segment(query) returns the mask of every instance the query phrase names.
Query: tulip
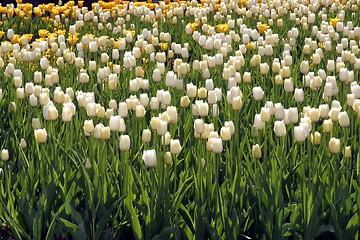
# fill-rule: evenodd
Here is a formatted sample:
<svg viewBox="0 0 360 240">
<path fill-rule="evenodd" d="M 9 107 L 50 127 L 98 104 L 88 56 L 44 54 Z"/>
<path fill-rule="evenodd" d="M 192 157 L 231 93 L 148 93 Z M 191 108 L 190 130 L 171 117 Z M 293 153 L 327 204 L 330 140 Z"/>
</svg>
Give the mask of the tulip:
<svg viewBox="0 0 360 240">
<path fill-rule="evenodd" d="M 281 103 L 275 103 L 274 108 L 274 114 L 276 119 L 279 120 L 283 120 L 285 117 L 285 112 L 284 108 Z"/>
<path fill-rule="evenodd" d="M 19 145 L 19 146 L 21 149 L 25 149 L 27 147 L 27 143 L 24 138 L 21 138 Z"/>
<path fill-rule="evenodd" d="M 260 159 L 262 155 L 262 153 L 259 145 L 257 144 L 256 144 L 252 146 L 252 154 L 253 158 L 258 159 Z"/>
<path fill-rule="evenodd" d="M 266 123 L 262 121 L 261 114 L 255 114 L 254 121 L 254 125 L 257 130 L 260 130 L 264 128 L 265 124 Z"/>
<path fill-rule="evenodd" d="M 297 103 L 300 103 L 304 101 L 304 92 L 302 88 L 296 88 L 294 92 L 294 98 Z"/>
<path fill-rule="evenodd" d="M 35 141 L 38 143 L 45 143 L 47 139 L 47 132 L 45 128 L 43 129 L 35 129 L 34 131 Z"/>
<path fill-rule="evenodd" d="M 338 115 L 338 117 L 339 125 L 344 128 L 349 126 L 350 124 L 350 120 L 348 115 L 346 111 L 342 111 L 344 112 L 340 112 Z"/>
<path fill-rule="evenodd" d="M 211 139 L 211 150 L 215 153 L 221 153 L 223 150 L 223 146 L 222 139 L 220 138 L 208 138 Z"/>
<path fill-rule="evenodd" d="M 286 127 L 283 121 L 275 121 L 274 126 L 274 131 L 276 136 L 279 137 L 284 137 L 286 134 Z"/>
<path fill-rule="evenodd" d="M 169 152 L 165 152 L 164 157 L 164 163 L 167 165 L 171 165 L 173 162 L 171 152 L 167 151 Z"/>
<path fill-rule="evenodd" d="M 255 87 L 252 89 L 253 95 L 253 97 L 255 101 L 259 101 L 263 99 L 264 93 L 263 89 L 260 87 Z"/>
<path fill-rule="evenodd" d="M 298 110 L 295 106 L 295 108 L 289 108 L 289 113 L 288 115 L 290 123 L 294 123 L 293 124 L 298 122 Z"/>
<path fill-rule="evenodd" d="M 178 139 L 171 139 L 170 142 L 170 152 L 175 155 L 179 154 L 182 148 L 180 144 L 180 140 Z"/>
<path fill-rule="evenodd" d="M 7 161 L 9 158 L 9 153 L 7 149 L 2 149 L 1 153 L 1 157 L 3 161 Z"/>
<path fill-rule="evenodd" d="M 196 119 L 194 122 L 194 128 L 197 133 L 201 134 L 205 132 L 205 124 L 203 119 Z"/>
<path fill-rule="evenodd" d="M 145 143 L 149 143 L 151 140 L 151 131 L 148 129 L 144 129 L 142 133 L 142 141 Z"/>
<path fill-rule="evenodd" d="M 331 119 L 325 119 L 323 122 L 322 126 L 323 132 L 328 133 L 332 132 L 333 128 L 333 123 Z"/>
<path fill-rule="evenodd" d="M 155 149 L 151 149 L 153 150 L 144 150 L 143 153 L 142 158 L 144 162 L 147 167 L 156 167 L 157 165 L 157 158 Z"/>
<path fill-rule="evenodd" d="M 66 122 L 70 122 L 72 118 L 72 113 L 70 108 L 65 106 L 64 106 L 62 110 L 62 121 Z"/>
<path fill-rule="evenodd" d="M 295 126 L 294 129 L 294 133 L 295 141 L 297 142 L 301 142 L 305 141 L 306 137 L 306 132 L 304 128 L 302 127 L 304 126 Z"/>
<path fill-rule="evenodd" d="M 319 145 L 321 141 L 321 135 L 320 133 L 316 131 L 314 134 L 311 134 L 311 142 L 315 145 Z"/>
<path fill-rule="evenodd" d="M 351 152 L 351 146 L 345 146 L 344 150 L 343 151 L 344 158 L 348 158 L 351 157 L 352 153 Z"/>
<path fill-rule="evenodd" d="M 221 128 L 220 133 L 221 139 L 224 141 L 229 141 L 231 138 L 231 131 L 230 127 L 225 127 L 225 126 Z"/>
<path fill-rule="evenodd" d="M 329 149 L 331 153 L 336 154 L 340 152 L 340 139 L 339 139 L 332 137 L 329 142 Z"/>
<path fill-rule="evenodd" d="M 146 113 L 144 106 L 142 105 L 137 105 L 136 108 L 136 117 L 139 118 L 143 118 L 145 115 L 145 111 Z"/>
<path fill-rule="evenodd" d="M 126 151 L 130 149 L 130 139 L 129 135 L 121 135 L 120 138 L 119 145 L 120 151 Z"/>
</svg>

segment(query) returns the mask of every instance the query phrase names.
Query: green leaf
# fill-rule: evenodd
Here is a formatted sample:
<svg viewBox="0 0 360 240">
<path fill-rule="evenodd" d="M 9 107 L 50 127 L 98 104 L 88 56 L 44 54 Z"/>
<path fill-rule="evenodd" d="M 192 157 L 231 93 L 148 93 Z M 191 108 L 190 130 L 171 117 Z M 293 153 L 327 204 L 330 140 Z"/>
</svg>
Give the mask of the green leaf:
<svg viewBox="0 0 360 240">
<path fill-rule="evenodd" d="M 322 236 L 325 233 L 334 233 L 335 231 L 334 226 L 330 225 L 324 225 L 320 226 L 316 231 L 315 234 L 315 238 Z"/>
<path fill-rule="evenodd" d="M 355 213 L 351 218 L 348 223 L 346 227 L 346 229 L 347 231 L 352 229 L 354 228 L 358 228 L 360 226 L 359 217 L 359 213 Z"/>
</svg>

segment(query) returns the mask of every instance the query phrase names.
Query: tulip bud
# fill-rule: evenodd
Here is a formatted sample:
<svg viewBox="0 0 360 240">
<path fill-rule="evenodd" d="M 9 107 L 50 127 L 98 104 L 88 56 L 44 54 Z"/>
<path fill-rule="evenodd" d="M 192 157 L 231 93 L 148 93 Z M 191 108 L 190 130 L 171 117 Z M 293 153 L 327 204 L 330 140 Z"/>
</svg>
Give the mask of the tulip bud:
<svg viewBox="0 0 360 240">
<path fill-rule="evenodd" d="M 229 141 L 231 138 L 231 131 L 230 127 L 222 127 L 220 131 L 220 135 L 223 141 Z"/>
<path fill-rule="evenodd" d="M 253 93 L 253 97 L 255 101 L 259 101 L 263 99 L 264 93 L 263 89 L 260 87 L 254 87 L 252 91 Z"/>
<path fill-rule="evenodd" d="M 205 132 L 205 124 L 203 119 L 196 119 L 194 122 L 194 128 L 197 133 L 201 134 Z"/>
<path fill-rule="evenodd" d="M 301 142 L 305 141 L 306 137 L 306 132 L 304 128 L 302 127 L 304 126 L 295 126 L 294 129 L 294 133 L 295 141 L 297 142 Z"/>
<path fill-rule="evenodd" d="M 1 167 L 0 170 L 0 183 L 4 178 L 4 171 Z"/>
<path fill-rule="evenodd" d="M 27 144 L 24 138 L 21 138 L 19 145 L 21 149 L 25 149 L 27 146 Z"/>
<path fill-rule="evenodd" d="M 180 105 L 181 107 L 186 108 L 189 106 L 190 102 L 189 98 L 186 94 L 186 96 L 182 96 L 180 101 Z"/>
<path fill-rule="evenodd" d="M 304 92 L 302 88 L 296 88 L 294 92 L 294 98 L 297 103 L 300 103 L 304 101 Z"/>
<path fill-rule="evenodd" d="M 336 154 L 340 152 L 340 139 L 339 139 L 332 137 L 329 142 L 329 149 L 331 153 Z"/>
<path fill-rule="evenodd" d="M 283 121 L 275 121 L 274 126 L 274 131 L 276 136 L 279 137 L 284 137 L 286 134 L 286 127 Z"/>
<path fill-rule="evenodd" d="M 143 153 L 142 158 L 144 162 L 147 167 L 156 167 L 157 165 L 157 159 L 156 152 L 153 148 L 152 150 L 144 150 Z"/>
<path fill-rule="evenodd" d="M 351 157 L 352 153 L 351 152 L 351 146 L 345 146 L 344 150 L 343 151 L 344 158 L 348 158 Z"/>
<path fill-rule="evenodd" d="M 129 135 L 121 135 L 120 138 L 119 145 L 120 151 L 126 151 L 130 149 L 130 139 Z"/>
<path fill-rule="evenodd" d="M 45 143 L 47 139 L 47 132 L 45 128 L 43 129 L 38 129 L 34 130 L 35 141 L 38 143 Z"/>
<path fill-rule="evenodd" d="M 254 125 L 257 130 L 260 130 L 264 128 L 265 124 L 265 121 L 264 123 L 261 117 L 261 114 L 255 114 L 254 121 Z"/>
<path fill-rule="evenodd" d="M 320 133 L 316 131 L 314 134 L 311 134 L 311 142 L 315 145 L 319 145 L 321 141 L 321 135 Z"/>
<path fill-rule="evenodd" d="M 223 150 L 223 146 L 222 139 L 220 138 L 209 138 L 211 142 L 211 150 L 215 153 L 221 153 Z"/>
<path fill-rule="evenodd" d="M 92 166 L 91 163 L 90 159 L 88 158 L 86 158 L 85 163 L 85 168 L 88 172 L 90 170 Z"/>
<path fill-rule="evenodd" d="M 298 122 L 298 110 L 295 106 L 295 108 L 289 108 L 289 113 L 288 115 L 290 123 L 294 123 L 293 124 Z"/>
<path fill-rule="evenodd" d="M 180 140 L 178 139 L 171 139 L 170 142 L 170 152 L 175 155 L 179 154 L 181 150 Z"/>
<path fill-rule="evenodd" d="M 350 120 L 348 115 L 346 111 L 342 111 L 344 112 L 340 112 L 338 115 L 338 117 L 339 125 L 344 128 L 344 127 L 348 127 L 350 124 Z"/>
<path fill-rule="evenodd" d="M 149 143 L 151 140 L 151 131 L 148 129 L 144 129 L 142 133 L 142 141 L 145 143 Z"/>
<path fill-rule="evenodd" d="M 333 128 L 333 121 L 332 123 L 331 119 L 326 119 L 323 121 L 322 128 L 324 133 L 328 133 L 332 132 Z"/>
<path fill-rule="evenodd" d="M 278 120 L 283 120 L 285 117 L 285 112 L 284 108 L 281 103 L 275 103 L 274 108 L 275 108 L 274 110 L 275 118 Z"/>
<path fill-rule="evenodd" d="M 9 158 L 9 153 L 7 149 L 2 149 L 1 154 L 1 158 L 3 161 L 7 161 Z"/>
<path fill-rule="evenodd" d="M 39 129 L 41 128 L 41 124 L 39 119 L 37 118 L 33 118 L 32 121 L 32 126 L 34 130 Z"/>
<path fill-rule="evenodd" d="M 252 154 L 253 158 L 258 159 L 260 159 L 262 155 L 260 147 L 258 144 L 256 144 L 252 146 Z"/>
<path fill-rule="evenodd" d="M 164 163 L 167 165 L 171 165 L 173 162 L 171 152 L 167 151 L 169 152 L 165 152 L 164 157 Z"/>
</svg>

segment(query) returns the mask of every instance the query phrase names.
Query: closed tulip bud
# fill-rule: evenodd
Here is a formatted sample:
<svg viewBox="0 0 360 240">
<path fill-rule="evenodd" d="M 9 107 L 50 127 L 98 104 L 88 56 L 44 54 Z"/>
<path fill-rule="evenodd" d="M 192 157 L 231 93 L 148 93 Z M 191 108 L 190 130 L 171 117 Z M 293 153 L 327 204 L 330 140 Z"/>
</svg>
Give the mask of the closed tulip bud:
<svg viewBox="0 0 360 240">
<path fill-rule="evenodd" d="M 342 111 L 344 112 L 340 112 L 338 115 L 338 117 L 339 125 L 344 128 L 349 126 L 350 124 L 350 120 L 348 115 L 346 111 Z"/>
<path fill-rule="evenodd" d="M 136 108 L 136 117 L 139 118 L 143 118 L 145 115 L 145 109 L 143 105 L 137 105 Z"/>
<path fill-rule="evenodd" d="M 294 133 L 295 141 L 297 142 L 301 142 L 305 141 L 306 137 L 306 132 L 304 128 L 302 127 L 304 126 L 295 126 L 294 129 Z"/>
<path fill-rule="evenodd" d="M 275 108 L 274 111 L 275 118 L 278 120 L 283 120 L 285 117 L 285 112 L 284 108 L 281 103 L 275 103 L 274 108 Z"/>
<path fill-rule="evenodd" d="M 311 132 L 311 142 L 315 145 L 319 145 L 321 141 L 321 135 L 317 130 L 313 135 Z"/>
<path fill-rule="evenodd" d="M 294 86 L 291 78 L 286 78 L 284 82 L 284 86 L 285 92 L 289 93 L 294 91 Z"/>
<path fill-rule="evenodd" d="M 260 159 L 262 155 L 260 147 L 258 144 L 256 144 L 252 146 L 252 154 L 253 158 L 258 159 Z"/>
<path fill-rule="evenodd" d="M 262 107 L 261 110 L 260 114 L 261 116 L 261 120 L 265 123 L 270 121 L 271 116 L 270 109 L 265 107 Z"/>
<path fill-rule="evenodd" d="M 351 146 L 345 146 L 344 150 L 343 151 L 344 158 L 348 158 L 351 157 L 352 153 L 351 152 Z"/>
<path fill-rule="evenodd" d="M 198 116 L 207 116 L 209 112 L 209 106 L 207 102 L 199 101 L 197 101 L 195 105 L 196 105 L 196 109 L 198 114 L 200 115 Z"/>
<path fill-rule="evenodd" d="M 45 143 L 47 139 L 47 132 L 45 128 L 43 129 L 38 129 L 34 130 L 35 141 L 38 143 Z"/>
<path fill-rule="evenodd" d="M 265 123 L 266 122 L 262 121 L 261 114 L 255 114 L 254 121 L 254 125 L 257 130 L 262 130 L 264 128 L 265 124 Z"/>
<path fill-rule="evenodd" d="M 171 123 L 176 123 L 177 121 L 178 116 L 177 113 L 177 108 L 174 106 L 167 106 L 166 113 L 168 114 L 169 118 L 168 122 Z"/>
<path fill-rule="evenodd" d="M 255 101 L 259 101 L 263 99 L 264 93 L 263 89 L 260 87 L 255 87 L 252 89 L 253 95 L 253 97 Z"/>
<path fill-rule="evenodd" d="M 102 124 L 97 124 L 95 127 L 94 132 L 94 136 L 95 138 L 105 140 L 110 138 L 110 128 L 108 127 L 106 127 Z"/>
<path fill-rule="evenodd" d="M 165 134 L 161 136 L 161 144 L 165 146 L 169 145 L 170 144 L 171 136 L 170 132 L 166 132 Z"/>
<path fill-rule="evenodd" d="M 230 127 L 222 127 L 220 131 L 220 135 L 223 141 L 229 141 L 231 138 L 231 131 Z"/>
<path fill-rule="evenodd" d="M 102 107 L 97 107 L 96 110 L 96 116 L 99 118 L 104 118 L 105 116 L 105 108 L 101 106 Z"/>
<path fill-rule="evenodd" d="M 145 143 L 149 143 L 151 140 L 151 131 L 148 129 L 144 129 L 142 133 L 142 141 Z"/>
<path fill-rule="evenodd" d="M 167 131 L 167 124 L 169 124 L 165 121 L 161 120 L 160 121 L 156 129 L 157 130 L 157 134 L 160 135 L 165 135 Z"/>
<path fill-rule="evenodd" d="M 331 153 L 336 154 L 340 152 L 340 139 L 339 139 L 332 137 L 329 142 L 329 149 Z"/>
<path fill-rule="evenodd" d="M 41 124 L 39 119 L 37 118 L 33 118 L 32 121 L 32 126 L 34 130 L 39 129 L 41 128 Z"/>
<path fill-rule="evenodd" d="M 198 90 L 198 97 L 201 99 L 205 99 L 207 96 L 207 92 L 206 88 L 202 87 Z"/>
<path fill-rule="evenodd" d="M 175 155 L 179 154 L 181 150 L 180 140 L 178 139 L 171 139 L 170 142 L 170 152 Z"/>
<path fill-rule="evenodd" d="M 202 134 L 204 131 L 205 133 L 205 124 L 203 119 L 196 119 L 194 122 L 194 128 L 197 133 Z"/>
<path fill-rule="evenodd" d="M 27 144 L 24 138 L 21 138 L 19 145 L 19 146 L 21 149 L 25 149 L 27 146 Z"/>
<path fill-rule="evenodd" d="M 334 122 L 338 121 L 338 120 L 340 109 L 339 107 L 332 107 L 330 110 L 328 116 L 329 114 L 330 119 Z"/>
<path fill-rule="evenodd" d="M 130 139 L 129 135 L 121 135 L 120 138 L 119 145 L 120 151 L 126 151 L 130 149 Z"/>
<path fill-rule="evenodd" d="M 221 153 L 223 150 L 223 146 L 222 139 L 220 138 L 211 138 L 211 150 L 215 153 Z"/>
<path fill-rule="evenodd" d="M 85 120 L 84 123 L 84 130 L 88 133 L 93 133 L 94 131 L 94 127 L 93 120 Z"/>
<path fill-rule="evenodd" d="M 237 96 L 233 98 L 232 106 L 233 110 L 237 110 L 236 111 L 241 109 L 243 105 L 242 98 L 241 96 Z"/>
<path fill-rule="evenodd" d="M 286 127 L 283 121 L 275 121 L 274 126 L 274 131 L 276 136 L 279 137 L 284 137 L 286 134 Z"/>
<path fill-rule="evenodd" d="M 251 73 L 249 72 L 244 72 L 243 77 L 243 82 L 246 83 L 250 83 L 251 81 Z"/>
<path fill-rule="evenodd" d="M 68 107 L 63 107 L 62 112 L 62 121 L 66 122 L 70 122 L 72 119 L 72 113 L 70 108 Z"/>
<path fill-rule="evenodd" d="M 190 102 L 190 100 L 188 96 L 186 95 L 187 96 L 182 96 L 180 102 L 180 106 L 184 108 L 187 108 L 189 106 Z"/>
<path fill-rule="evenodd" d="M 300 103 L 304 101 L 304 92 L 302 88 L 296 88 L 294 92 L 294 98 L 297 103 Z"/>
<path fill-rule="evenodd" d="M 293 124 L 298 122 L 298 110 L 295 106 L 295 108 L 289 108 L 289 115 L 288 115 L 290 123 L 294 123 Z"/>
<path fill-rule="evenodd" d="M 328 133 L 332 132 L 333 128 L 333 121 L 332 123 L 331 119 L 326 119 L 323 121 L 322 128 L 324 133 Z"/>
<path fill-rule="evenodd" d="M 86 158 L 84 168 L 85 166 L 85 168 L 88 172 L 91 168 L 92 167 L 91 162 L 89 158 Z"/>
<path fill-rule="evenodd" d="M 195 98 L 197 94 L 197 86 L 191 83 L 189 84 L 187 84 L 187 94 L 189 97 L 190 98 Z"/>
<path fill-rule="evenodd" d="M 9 153 L 7 149 L 2 149 L 1 153 L 1 157 L 3 161 L 7 161 L 9 158 Z"/>
<path fill-rule="evenodd" d="M 319 105 L 320 114 L 321 118 L 327 118 L 329 113 L 329 108 L 328 104 L 323 104 Z"/>
<path fill-rule="evenodd" d="M 12 112 L 16 112 L 17 108 L 16 103 L 11 101 L 9 105 L 10 111 Z"/>
<path fill-rule="evenodd" d="M 173 163 L 172 156 L 171 152 L 167 151 L 169 152 L 165 152 L 164 157 L 164 163 L 167 165 L 171 165 Z"/>
<path fill-rule="evenodd" d="M 142 158 L 144 162 L 147 167 L 156 167 L 157 165 L 157 159 L 156 150 L 154 149 L 150 150 L 144 150 L 143 153 Z"/>
</svg>

